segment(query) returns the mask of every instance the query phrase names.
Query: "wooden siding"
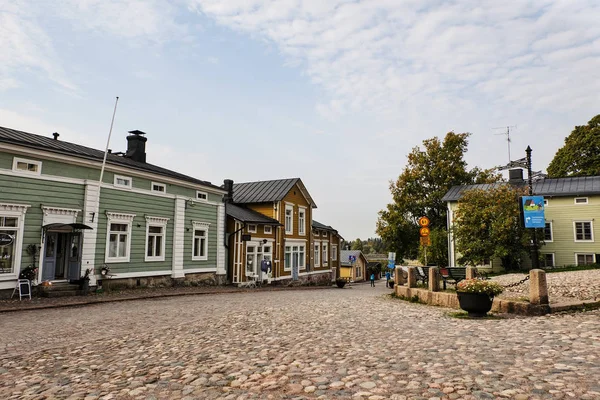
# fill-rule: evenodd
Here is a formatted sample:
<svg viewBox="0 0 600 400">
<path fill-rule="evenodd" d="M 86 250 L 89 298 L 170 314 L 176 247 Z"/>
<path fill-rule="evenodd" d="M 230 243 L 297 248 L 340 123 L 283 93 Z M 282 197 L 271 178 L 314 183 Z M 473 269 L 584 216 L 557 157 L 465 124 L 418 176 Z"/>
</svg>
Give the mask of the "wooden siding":
<svg viewBox="0 0 600 400">
<path fill-rule="evenodd" d="M 247 207 L 248 208 L 270 218 L 277 219 L 277 213 L 275 209 L 275 207 L 273 203 L 257 203 L 255 204 L 250 204 L 246 205 Z"/>
<path fill-rule="evenodd" d="M 218 223 L 217 216 L 217 206 L 206 204 L 197 203 L 194 207 L 189 208 L 185 211 L 184 228 L 184 269 L 199 268 L 216 268 L 217 264 L 217 246 L 222 244 L 218 243 L 217 232 L 217 227 Z M 200 261 L 192 260 L 193 250 L 193 228 L 192 221 L 209 223 L 208 236 L 208 259 Z"/>
</svg>

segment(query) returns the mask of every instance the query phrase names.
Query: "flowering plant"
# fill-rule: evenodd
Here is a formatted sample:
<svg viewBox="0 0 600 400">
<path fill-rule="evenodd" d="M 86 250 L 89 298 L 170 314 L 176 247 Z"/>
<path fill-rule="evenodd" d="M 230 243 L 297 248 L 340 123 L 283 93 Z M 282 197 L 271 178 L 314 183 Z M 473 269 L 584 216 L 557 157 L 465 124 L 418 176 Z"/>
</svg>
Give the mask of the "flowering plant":
<svg viewBox="0 0 600 400">
<path fill-rule="evenodd" d="M 27 279 L 31 281 L 32 281 L 37 278 L 38 269 L 35 267 L 31 265 L 29 265 L 29 266 L 23 269 L 20 273 L 19 278 L 22 279 Z"/>
<path fill-rule="evenodd" d="M 456 286 L 457 292 L 470 293 L 481 294 L 485 294 L 491 296 L 498 295 L 502 293 L 504 289 L 499 283 L 492 281 L 488 280 L 474 279 L 467 279 L 459 282 Z"/>
</svg>

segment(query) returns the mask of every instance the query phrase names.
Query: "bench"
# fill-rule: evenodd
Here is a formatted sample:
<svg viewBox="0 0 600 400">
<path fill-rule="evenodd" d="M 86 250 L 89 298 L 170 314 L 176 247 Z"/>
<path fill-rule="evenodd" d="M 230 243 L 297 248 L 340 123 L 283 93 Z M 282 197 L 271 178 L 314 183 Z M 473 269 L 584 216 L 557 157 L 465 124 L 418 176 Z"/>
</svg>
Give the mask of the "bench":
<svg viewBox="0 0 600 400">
<path fill-rule="evenodd" d="M 416 267 L 416 282 L 422 281 L 423 284 L 426 285 L 428 284 L 429 270 L 430 267 Z"/>
<path fill-rule="evenodd" d="M 440 275 L 443 281 L 443 289 L 446 290 L 446 284 L 449 283 L 455 285 L 466 278 L 466 267 L 450 267 L 448 268 L 444 268 L 440 270 Z"/>
</svg>

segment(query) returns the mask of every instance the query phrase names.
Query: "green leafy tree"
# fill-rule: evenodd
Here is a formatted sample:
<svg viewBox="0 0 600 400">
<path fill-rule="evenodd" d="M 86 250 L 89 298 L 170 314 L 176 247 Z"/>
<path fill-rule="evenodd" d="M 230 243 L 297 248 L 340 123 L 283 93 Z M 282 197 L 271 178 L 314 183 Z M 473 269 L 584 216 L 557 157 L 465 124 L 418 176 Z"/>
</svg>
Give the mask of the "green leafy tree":
<svg viewBox="0 0 600 400">
<path fill-rule="evenodd" d="M 357 238 L 351 244 L 351 250 L 363 250 L 363 242 L 361 239 Z"/>
<path fill-rule="evenodd" d="M 525 192 L 507 184 L 486 190 L 475 189 L 466 191 L 458 203 L 458 207 L 455 213 L 453 232 L 456 244 L 456 251 L 460 254 L 459 263 L 475 266 L 484 264 L 488 260 L 499 257 L 505 270 L 515 270 L 520 268 L 522 260 L 528 248 L 530 237 L 520 222 L 520 213 L 518 199 Z"/>
<path fill-rule="evenodd" d="M 433 228 L 430 232 L 430 246 L 425 247 L 421 246 L 419 249 L 419 261 L 423 264 L 425 264 L 425 251 L 427 251 L 427 264 L 431 264 L 442 267 L 448 266 L 448 240 L 447 242 L 448 234 L 447 229 L 443 228 Z"/>
<path fill-rule="evenodd" d="M 419 236 L 418 217 L 425 216 L 429 217 L 431 228 L 443 229 L 446 225 L 447 206 L 442 199 L 446 192 L 454 185 L 495 182 L 501 178 L 490 170 L 473 169 L 468 171 L 464 155 L 467 150 L 469 133 L 460 133 L 448 132 L 442 141 L 437 137 L 423 141 L 423 148 L 415 147 L 408 156 L 407 165 L 396 181 L 390 183 L 393 202 L 387 205 L 386 209 L 380 211 L 376 229 L 378 234 L 388 245 L 389 251 L 396 251 L 398 258 L 417 258 L 419 249 Z"/>
<path fill-rule="evenodd" d="M 547 170 L 550 177 L 553 178 L 573 176 L 587 176 L 600 175 L 600 115 L 597 115 L 589 121 L 587 125 L 581 126 L 576 126 L 569 136 L 565 140 L 564 146 L 557 151 Z"/>
</svg>

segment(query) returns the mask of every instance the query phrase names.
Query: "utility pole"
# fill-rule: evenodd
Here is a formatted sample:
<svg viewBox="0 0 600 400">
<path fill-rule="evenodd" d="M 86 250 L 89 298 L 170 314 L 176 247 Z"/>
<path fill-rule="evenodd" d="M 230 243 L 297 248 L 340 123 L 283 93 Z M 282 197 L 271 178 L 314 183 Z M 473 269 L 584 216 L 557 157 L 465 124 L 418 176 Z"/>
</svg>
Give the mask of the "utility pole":
<svg viewBox="0 0 600 400">
<path fill-rule="evenodd" d="M 536 228 L 532 228 L 532 238 L 531 253 L 532 265 L 533 269 L 538 269 L 539 267 L 538 245 L 537 240 L 537 235 Z M 531 156 L 532 150 L 529 145 L 526 150 L 526 155 L 528 175 L 528 195 L 531 196 L 533 195 L 533 182 L 532 163 Z"/>
</svg>

